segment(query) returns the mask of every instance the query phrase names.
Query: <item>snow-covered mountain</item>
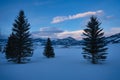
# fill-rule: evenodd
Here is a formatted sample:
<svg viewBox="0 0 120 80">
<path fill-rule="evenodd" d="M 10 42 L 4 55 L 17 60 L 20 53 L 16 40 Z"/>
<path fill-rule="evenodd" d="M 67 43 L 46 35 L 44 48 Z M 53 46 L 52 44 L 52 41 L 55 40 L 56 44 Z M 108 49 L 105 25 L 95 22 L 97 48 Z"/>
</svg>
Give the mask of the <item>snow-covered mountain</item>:
<svg viewBox="0 0 120 80">
<path fill-rule="evenodd" d="M 66 37 L 68 38 L 58 39 L 51 39 L 53 45 L 61 45 L 65 47 L 72 46 L 80 46 L 82 44 L 82 40 L 77 40 L 71 37 Z M 118 33 L 113 35 L 112 35 L 108 37 L 106 37 L 106 41 L 107 43 L 111 43 L 115 44 L 116 43 L 120 43 L 120 33 Z M 46 39 L 38 38 L 33 40 L 35 45 L 45 45 L 46 41 Z"/>
<path fill-rule="evenodd" d="M 54 46 L 54 44 L 57 45 L 64 45 L 69 46 L 76 45 L 80 45 L 81 43 L 81 41 L 79 41 L 71 37 L 66 37 L 68 38 L 54 40 L 52 41 Z"/>
<path fill-rule="evenodd" d="M 59 45 L 70 46 L 81 45 L 81 41 L 75 39 L 71 37 L 66 37 L 68 38 L 59 39 L 55 39 L 51 40 L 53 45 Z M 34 42 L 34 44 L 39 45 L 45 45 L 46 41 L 46 39 L 45 39 L 38 38 L 33 40 Z"/>
<path fill-rule="evenodd" d="M 66 37 L 68 38 L 58 39 L 51 39 L 53 45 L 56 46 L 57 45 L 61 45 L 65 47 L 72 46 L 80 46 L 82 44 L 82 40 L 77 40 L 71 37 Z M 111 44 L 120 43 L 120 33 L 118 33 L 113 35 L 112 35 L 108 37 L 106 37 L 107 44 L 108 43 L 113 43 Z M 45 44 L 47 39 L 39 38 L 35 38 L 37 39 L 33 39 L 34 46 L 46 45 Z M 0 39 L 0 45 L 2 45 L 4 47 L 7 41 L 7 39 Z"/>
<path fill-rule="evenodd" d="M 112 35 L 108 37 L 106 37 L 107 42 L 110 43 L 120 43 L 120 33 L 119 33 Z"/>
</svg>

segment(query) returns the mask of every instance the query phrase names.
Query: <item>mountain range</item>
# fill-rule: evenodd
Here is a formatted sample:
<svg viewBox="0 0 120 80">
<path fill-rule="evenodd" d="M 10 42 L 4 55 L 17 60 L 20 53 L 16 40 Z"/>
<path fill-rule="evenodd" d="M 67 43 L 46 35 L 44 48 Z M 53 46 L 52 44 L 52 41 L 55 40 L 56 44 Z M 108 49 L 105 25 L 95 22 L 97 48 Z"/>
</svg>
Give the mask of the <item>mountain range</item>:
<svg viewBox="0 0 120 80">
<path fill-rule="evenodd" d="M 58 39 L 51 39 L 52 45 L 61 45 L 66 47 L 71 46 L 80 46 L 81 45 L 83 41 L 81 40 L 77 40 L 71 37 L 66 37 L 68 38 Z M 106 37 L 106 41 L 109 45 L 110 44 L 120 43 L 120 33 L 118 33 L 113 35 L 112 35 L 108 37 Z M 35 45 L 39 45 L 44 46 L 46 44 L 46 40 L 48 39 L 39 38 L 35 38 L 37 39 L 33 39 L 34 46 Z M 5 46 L 5 45 L 7 41 L 7 39 L 0 39 L 0 45 Z"/>
<path fill-rule="evenodd" d="M 106 37 L 107 44 L 108 43 L 120 43 L 120 33 L 115 34 L 108 37 Z"/>
<path fill-rule="evenodd" d="M 81 41 L 79 40 L 77 40 L 71 37 L 66 37 L 68 38 L 59 39 L 55 39 L 51 40 L 52 44 L 52 45 L 56 46 L 54 45 L 61 45 L 65 47 L 73 46 L 77 46 L 81 45 Z M 46 44 L 46 39 L 38 38 L 33 40 L 35 46 L 36 45 L 42 45 L 42 46 Z"/>
</svg>

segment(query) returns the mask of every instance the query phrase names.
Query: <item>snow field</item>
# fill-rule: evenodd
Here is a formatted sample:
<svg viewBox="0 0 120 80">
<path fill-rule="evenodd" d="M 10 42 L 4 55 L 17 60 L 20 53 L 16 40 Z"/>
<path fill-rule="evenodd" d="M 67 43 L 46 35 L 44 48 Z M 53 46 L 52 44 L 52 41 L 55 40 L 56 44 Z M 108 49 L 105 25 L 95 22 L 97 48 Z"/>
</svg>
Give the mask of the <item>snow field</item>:
<svg viewBox="0 0 120 80">
<path fill-rule="evenodd" d="M 33 57 L 32 57 L 30 62 L 25 64 L 17 64 L 11 63 L 6 61 L 3 54 L 0 54 L 0 80 L 120 80 L 120 53 L 119 48 L 120 50 L 120 44 L 111 44 L 113 45 L 109 45 L 108 53 L 110 53 L 106 56 L 108 56 L 107 60 L 101 64 L 92 64 L 88 61 L 84 59 L 83 58 L 81 52 L 82 52 L 81 48 L 74 48 L 76 47 L 68 48 L 54 48 L 55 52 L 55 58 L 51 58 L 49 59 L 43 56 L 43 48 L 41 47 L 36 47 Z"/>
</svg>

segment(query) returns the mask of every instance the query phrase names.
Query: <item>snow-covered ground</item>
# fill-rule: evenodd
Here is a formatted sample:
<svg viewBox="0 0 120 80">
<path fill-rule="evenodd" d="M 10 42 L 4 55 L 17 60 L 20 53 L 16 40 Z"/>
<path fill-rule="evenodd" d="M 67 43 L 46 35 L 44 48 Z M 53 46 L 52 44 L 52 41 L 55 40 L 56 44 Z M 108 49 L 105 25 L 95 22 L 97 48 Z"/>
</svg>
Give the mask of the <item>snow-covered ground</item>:
<svg viewBox="0 0 120 80">
<path fill-rule="evenodd" d="M 101 64 L 92 64 L 83 58 L 81 52 L 82 52 L 81 48 L 77 47 L 67 48 L 55 48 L 56 57 L 54 58 L 48 59 L 43 56 L 42 51 L 43 53 L 43 48 L 41 47 L 37 47 L 34 52 L 34 54 L 30 62 L 26 64 L 16 64 L 8 62 L 6 60 L 3 55 L 4 54 L 0 54 L 0 80 L 120 80 L 120 44 L 111 44 L 113 45 L 109 45 L 108 53 L 110 53 L 106 56 L 108 56 L 107 60 Z"/>
</svg>

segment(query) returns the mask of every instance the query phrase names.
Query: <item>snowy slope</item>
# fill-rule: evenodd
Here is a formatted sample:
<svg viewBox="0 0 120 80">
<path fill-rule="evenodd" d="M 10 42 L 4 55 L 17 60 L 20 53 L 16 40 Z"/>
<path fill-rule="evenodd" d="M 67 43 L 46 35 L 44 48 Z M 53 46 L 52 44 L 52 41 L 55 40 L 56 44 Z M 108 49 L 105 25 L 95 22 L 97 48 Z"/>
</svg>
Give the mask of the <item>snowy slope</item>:
<svg viewBox="0 0 120 80">
<path fill-rule="evenodd" d="M 120 43 L 120 33 L 119 33 L 112 35 L 108 37 L 106 37 L 107 42 L 110 43 Z"/>
<path fill-rule="evenodd" d="M 81 45 L 81 41 L 79 40 L 77 40 L 71 37 L 66 37 L 68 38 L 58 39 L 51 39 L 52 45 L 57 45 L 70 46 L 74 46 L 77 45 L 75 46 Z M 37 39 L 33 39 L 33 41 L 35 45 L 40 45 L 38 46 L 42 45 L 45 45 L 46 43 L 46 39 L 38 38 Z"/>
<path fill-rule="evenodd" d="M 55 48 L 56 57 L 51 59 L 48 59 L 46 58 L 42 55 L 43 49 L 42 47 L 37 47 L 34 52 L 34 54 L 30 62 L 26 64 L 20 64 L 8 63 L 4 58 L 3 54 L 0 54 L 0 80 L 120 80 L 120 53 L 119 48 L 120 50 L 120 44 L 111 44 L 113 45 L 109 45 L 108 56 L 108 58 L 104 63 L 100 64 L 92 64 L 89 62 L 83 59 L 81 52 L 82 51 L 81 48 L 73 48 L 75 47 L 69 48 Z"/>
</svg>

